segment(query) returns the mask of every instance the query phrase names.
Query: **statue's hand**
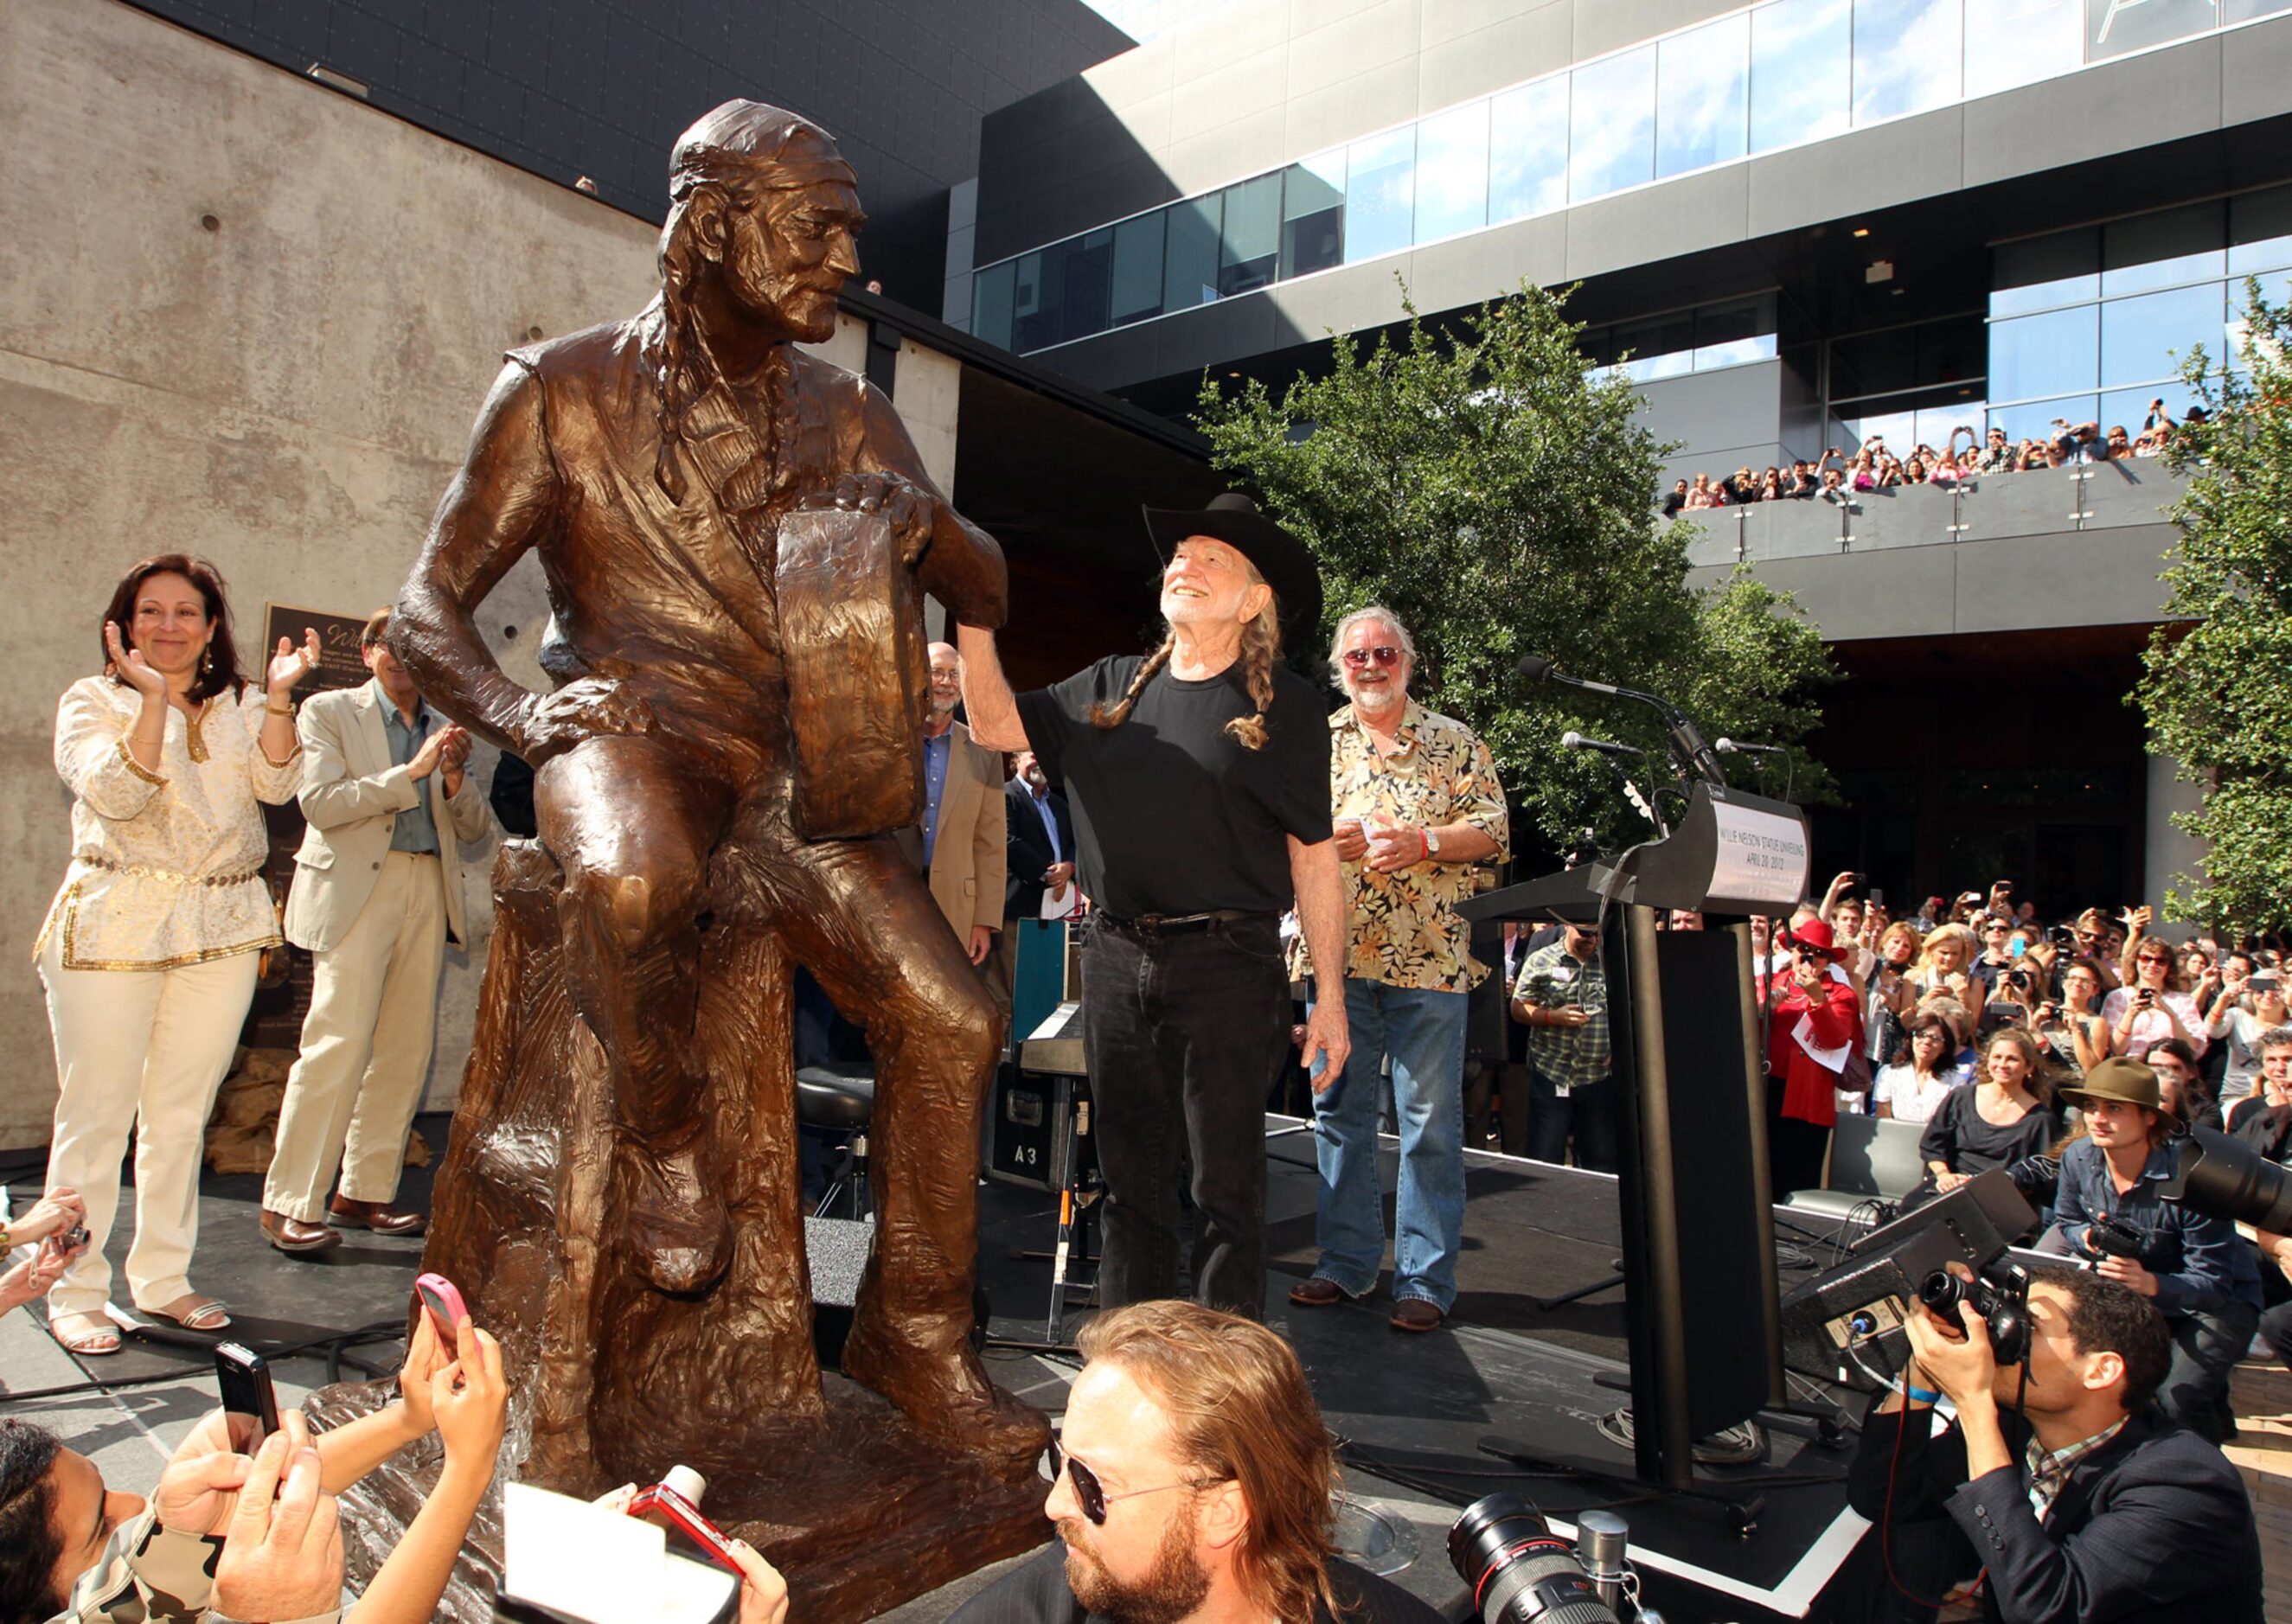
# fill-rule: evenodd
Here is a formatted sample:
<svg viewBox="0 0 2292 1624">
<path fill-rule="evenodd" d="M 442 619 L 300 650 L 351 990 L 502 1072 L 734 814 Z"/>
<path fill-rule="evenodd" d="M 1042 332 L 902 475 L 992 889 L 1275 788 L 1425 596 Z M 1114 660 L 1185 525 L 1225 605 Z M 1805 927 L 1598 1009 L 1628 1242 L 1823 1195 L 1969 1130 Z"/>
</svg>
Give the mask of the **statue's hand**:
<svg viewBox="0 0 2292 1624">
<path fill-rule="evenodd" d="M 651 730 L 655 720 L 649 703 L 617 680 L 585 677 L 552 693 L 534 695 L 526 704 L 517 732 L 521 755 L 534 768 L 591 737 L 599 736 L 642 734 Z"/>
<path fill-rule="evenodd" d="M 841 475 L 831 488 L 810 495 L 803 505 L 883 514 L 900 542 L 901 563 L 913 567 L 931 543 L 939 502 L 931 494 L 898 474 L 886 472 Z"/>
</svg>

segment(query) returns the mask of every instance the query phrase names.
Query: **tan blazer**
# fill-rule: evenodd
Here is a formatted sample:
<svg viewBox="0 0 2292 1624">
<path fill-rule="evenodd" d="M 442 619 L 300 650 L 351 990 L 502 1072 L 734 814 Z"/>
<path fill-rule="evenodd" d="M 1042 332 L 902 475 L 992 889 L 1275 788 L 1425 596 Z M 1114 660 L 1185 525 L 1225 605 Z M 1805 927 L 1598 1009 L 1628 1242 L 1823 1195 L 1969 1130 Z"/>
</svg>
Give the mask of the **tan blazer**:
<svg viewBox="0 0 2292 1624">
<path fill-rule="evenodd" d="M 965 724 L 951 723 L 949 752 L 929 884 L 935 901 L 966 949 L 972 927 L 1000 930 L 1003 922 L 1006 872 L 1005 816 L 1001 756 L 973 743 Z M 923 863 L 923 830 L 918 824 L 895 832 L 901 848 L 919 869 Z"/>
<path fill-rule="evenodd" d="M 453 841 L 478 841 L 493 825 L 492 815 L 474 775 L 465 774 L 460 794 L 446 798 L 440 771 L 416 784 L 406 766 L 392 765 L 378 686 L 371 681 L 359 687 L 317 694 L 301 706 L 296 724 L 305 756 L 299 803 L 308 824 L 297 857 L 283 927 L 289 941 L 311 951 L 329 951 L 344 937 L 371 894 L 390 847 L 396 813 L 411 808 L 424 787 L 440 840 L 448 927 L 457 942 L 468 944 L 460 866 Z"/>
</svg>

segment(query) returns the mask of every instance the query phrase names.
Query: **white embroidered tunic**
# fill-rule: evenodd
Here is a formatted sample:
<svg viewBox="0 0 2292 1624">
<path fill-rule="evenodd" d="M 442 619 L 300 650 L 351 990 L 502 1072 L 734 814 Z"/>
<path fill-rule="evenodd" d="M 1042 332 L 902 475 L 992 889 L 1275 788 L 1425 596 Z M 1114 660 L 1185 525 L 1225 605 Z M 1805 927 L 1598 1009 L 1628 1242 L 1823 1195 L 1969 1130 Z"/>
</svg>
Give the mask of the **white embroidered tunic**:
<svg viewBox="0 0 2292 1624">
<path fill-rule="evenodd" d="M 282 805 L 295 795 L 301 778 L 300 744 L 283 764 L 270 762 L 258 742 L 267 706 L 259 685 L 212 696 L 194 718 L 169 706 L 159 769 L 149 772 L 131 757 L 125 743 L 142 705 L 136 690 L 98 675 L 73 683 L 60 701 L 53 755 L 57 769 L 74 796 L 72 861 L 35 945 L 36 958 L 56 930 L 65 969 L 158 970 L 279 945 L 278 913 L 262 872 L 270 844 L 259 802 Z"/>
</svg>

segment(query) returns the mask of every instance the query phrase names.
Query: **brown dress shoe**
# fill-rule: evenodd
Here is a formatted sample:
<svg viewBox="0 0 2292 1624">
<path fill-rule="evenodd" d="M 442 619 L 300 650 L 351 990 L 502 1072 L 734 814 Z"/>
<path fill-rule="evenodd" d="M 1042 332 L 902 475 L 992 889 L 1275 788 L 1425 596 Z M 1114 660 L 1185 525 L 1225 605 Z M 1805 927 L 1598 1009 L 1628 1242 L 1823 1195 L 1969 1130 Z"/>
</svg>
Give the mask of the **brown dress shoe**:
<svg viewBox="0 0 2292 1624">
<path fill-rule="evenodd" d="M 383 1202 L 351 1201 L 338 1195 L 329 1200 L 328 1218 L 336 1224 L 359 1226 L 383 1234 L 407 1235 L 422 1234 L 427 1225 L 425 1214 L 393 1208 Z"/>
<path fill-rule="evenodd" d="M 341 1243 L 342 1236 L 338 1232 L 324 1225 L 300 1220 L 266 1208 L 261 1213 L 261 1228 L 264 1236 L 275 1249 L 288 1254 L 310 1254 L 330 1249 Z"/>
<path fill-rule="evenodd" d="M 1324 1306 L 1335 1305 L 1345 1299 L 1345 1292 L 1336 1282 L 1324 1276 L 1313 1275 L 1292 1287 L 1288 1293 L 1288 1300 L 1294 1304 L 1309 1306 Z"/>
<path fill-rule="evenodd" d="M 1439 1306 L 1423 1298 L 1411 1297 L 1401 1299 L 1396 1304 L 1389 1322 L 1393 1328 L 1408 1332 L 1426 1332 L 1439 1329 L 1445 1322 L 1446 1314 Z"/>
</svg>

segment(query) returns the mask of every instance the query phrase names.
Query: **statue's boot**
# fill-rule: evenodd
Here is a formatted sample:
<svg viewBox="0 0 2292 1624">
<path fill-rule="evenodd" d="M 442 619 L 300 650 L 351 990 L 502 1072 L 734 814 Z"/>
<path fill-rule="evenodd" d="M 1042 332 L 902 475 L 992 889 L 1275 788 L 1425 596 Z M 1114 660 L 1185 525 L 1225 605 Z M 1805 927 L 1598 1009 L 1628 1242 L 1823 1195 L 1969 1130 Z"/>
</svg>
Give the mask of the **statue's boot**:
<svg viewBox="0 0 2292 1624">
<path fill-rule="evenodd" d="M 631 1142 L 626 1146 L 632 1185 L 628 1205 L 629 1239 L 640 1270 L 658 1290 L 677 1294 L 697 1293 L 714 1284 L 726 1271 L 732 1253 L 730 1218 L 706 1163 L 706 1123 L 697 1125 L 676 1144 Z"/>
<path fill-rule="evenodd" d="M 906 1318 L 861 1306 L 842 1352 L 843 1374 L 886 1397 L 924 1433 L 977 1456 L 1030 1467 L 1051 1442 L 1048 1422 L 1037 1411 L 995 1387 L 969 1344 L 967 1315 L 961 1323 L 918 1317 Z"/>
</svg>

